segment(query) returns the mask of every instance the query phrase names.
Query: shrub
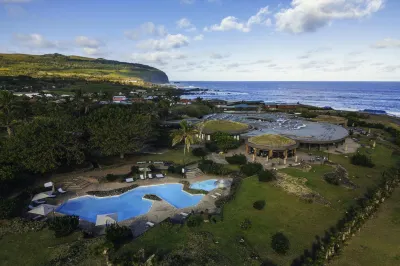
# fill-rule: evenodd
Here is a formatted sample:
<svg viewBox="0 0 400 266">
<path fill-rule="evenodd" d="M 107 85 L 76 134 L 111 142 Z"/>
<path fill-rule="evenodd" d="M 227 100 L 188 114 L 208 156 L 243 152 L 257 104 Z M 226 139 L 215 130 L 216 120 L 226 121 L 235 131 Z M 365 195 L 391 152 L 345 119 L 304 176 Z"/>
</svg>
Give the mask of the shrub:
<svg viewBox="0 0 400 266">
<path fill-rule="evenodd" d="M 242 228 L 240 229 L 246 230 L 250 229 L 252 226 L 252 224 L 250 220 L 246 218 L 241 222 L 240 227 Z"/>
<path fill-rule="evenodd" d="M 116 181 L 119 177 L 119 176 L 112 174 L 107 174 L 106 177 L 105 177 L 108 182 L 112 182 Z"/>
<path fill-rule="evenodd" d="M 240 145 L 240 141 L 237 140 L 232 136 L 226 133 L 221 132 L 217 132 L 213 134 L 211 138 L 218 148 L 219 149 L 225 152 L 228 150 L 238 148 Z"/>
<path fill-rule="evenodd" d="M 152 164 L 147 167 L 153 172 L 156 170 L 156 167 Z"/>
<path fill-rule="evenodd" d="M 172 164 L 171 166 L 169 166 L 167 171 L 169 172 L 167 173 L 175 173 L 175 168 Z"/>
<path fill-rule="evenodd" d="M 133 237 L 132 232 L 130 228 L 125 226 L 121 226 L 117 224 L 112 224 L 106 228 L 106 240 L 114 245 L 114 247 L 118 247 L 123 244 L 129 241 L 134 238 Z"/>
<path fill-rule="evenodd" d="M 290 243 L 289 240 L 283 233 L 279 232 L 272 236 L 271 245 L 271 246 L 277 253 L 282 254 L 286 254 L 290 247 Z"/>
<path fill-rule="evenodd" d="M 358 165 L 372 168 L 375 165 L 372 162 L 371 158 L 364 154 L 357 153 L 351 157 L 351 163 L 354 165 Z"/>
<path fill-rule="evenodd" d="M 143 196 L 143 198 L 155 201 L 160 201 L 163 200 L 156 195 L 152 194 L 151 194 L 147 194 Z"/>
<path fill-rule="evenodd" d="M 189 217 L 186 224 L 187 224 L 188 227 L 196 227 L 200 226 L 203 222 L 203 219 L 201 215 L 193 215 Z"/>
<path fill-rule="evenodd" d="M 302 112 L 300 116 L 306 118 L 316 118 L 318 115 L 319 114 L 308 112 Z"/>
<path fill-rule="evenodd" d="M 78 228 L 79 224 L 79 217 L 77 216 L 64 216 L 60 217 L 55 217 L 50 221 L 49 225 L 49 229 L 55 232 L 55 237 L 61 237 L 66 236 L 74 232 Z"/>
<path fill-rule="evenodd" d="M 276 180 L 276 174 L 272 171 L 266 170 L 264 170 L 258 173 L 258 178 L 259 182 L 269 182 L 275 180 Z"/>
<path fill-rule="evenodd" d="M 216 143 L 214 142 L 208 142 L 205 144 L 205 148 L 206 147 L 208 151 L 213 152 L 217 152 L 219 149 Z"/>
<path fill-rule="evenodd" d="M 131 174 L 139 174 L 139 167 L 137 166 L 132 166 L 131 169 Z"/>
<path fill-rule="evenodd" d="M 232 171 L 224 166 L 223 164 L 214 163 L 213 161 L 207 160 L 200 163 L 199 164 L 198 168 L 204 172 L 204 173 L 208 174 L 223 175 L 227 175 L 231 173 Z"/>
<path fill-rule="evenodd" d="M 258 210 L 260 210 L 264 209 L 266 203 L 265 200 L 259 200 L 253 203 L 253 207 Z"/>
<path fill-rule="evenodd" d="M 251 176 L 256 174 L 263 170 L 263 166 L 259 163 L 248 163 L 246 164 L 241 166 L 240 169 L 241 173 L 242 173 L 246 176 Z"/>
<path fill-rule="evenodd" d="M 232 157 L 227 157 L 225 158 L 228 163 L 230 164 L 243 165 L 247 163 L 247 159 L 245 155 L 242 154 L 238 155 L 234 154 L 236 155 L 230 156 Z"/>
<path fill-rule="evenodd" d="M 11 199 L 3 199 L 1 200 L 0 201 L 0 219 L 7 219 L 11 218 L 16 217 L 17 202 L 15 200 Z"/>
<path fill-rule="evenodd" d="M 197 157 L 201 157 L 203 160 L 206 155 L 207 157 L 208 152 L 204 149 L 199 147 L 200 148 L 195 148 L 192 150 L 192 154 Z"/>
</svg>

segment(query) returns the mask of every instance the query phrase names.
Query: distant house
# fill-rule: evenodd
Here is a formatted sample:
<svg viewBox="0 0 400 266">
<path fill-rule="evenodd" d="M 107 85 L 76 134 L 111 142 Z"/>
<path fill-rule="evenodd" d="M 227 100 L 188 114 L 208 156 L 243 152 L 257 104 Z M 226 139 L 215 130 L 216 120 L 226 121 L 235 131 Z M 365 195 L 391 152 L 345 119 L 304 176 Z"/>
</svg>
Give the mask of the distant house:
<svg viewBox="0 0 400 266">
<path fill-rule="evenodd" d="M 216 106 L 217 107 L 221 107 L 226 105 L 227 103 L 227 101 L 218 99 L 210 99 L 206 101 L 211 104 Z"/>
<path fill-rule="evenodd" d="M 176 104 L 185 105 L 190 105 L 192 103 L 190 99 L 182 99 Z"/>
</svg>

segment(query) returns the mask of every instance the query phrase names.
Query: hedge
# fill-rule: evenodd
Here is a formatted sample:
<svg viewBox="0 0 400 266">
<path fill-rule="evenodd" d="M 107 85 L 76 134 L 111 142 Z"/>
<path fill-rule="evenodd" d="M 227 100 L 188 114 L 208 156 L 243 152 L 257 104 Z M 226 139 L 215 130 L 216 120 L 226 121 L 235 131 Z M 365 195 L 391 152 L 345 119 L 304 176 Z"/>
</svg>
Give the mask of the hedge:
<svg viewBox="0 0 400 266">
<path fill-rule="evenodd" d="M 61 237 L 70 235 L 72 233 L 78 229 L 79 223 L 79 217 L 77 216 L 63 216 L 59 217 L 54 217 L 49 223 L 49 229 L 53 231 L 54 231 L 56 237 Z"/>
<path fill-rule="evenodd" d="M 134 184 L 133 185 L 126 187 L 112 190 L 106 191 L 88 191 L 87 194 L 99 197 L 103 197 L 114 196 L 122 194 L 139 186 L 140 185 Z"/>
<path fill-rule="evenodd" d="M 241 166 L 240 169 L 241 173 L 248 177 L 248 176 L 252 176 L 256 174 L 257 174 L 263 170 L 263 166 L 259 163 L 248 163 L 246 164 Z"/>
<path fill-rule="evenodd" d="M 363 166 L 371 168 L 375 166 L 372 162 L 371 158 L 364 154 L 357 153 L 351 157 L 351 162 L 354 166 L 355 165 Z"/>
<path fill-rule="evenodd" d="M 227 157 L 225 158 L 228 163 L 230 164 L 243 165 L 247 163 L 247 159 L 245 155 L 241 154 L 237 155 L 236 154 L 230 157 Z"/>
<path fill-rule="evenodd" d="M 276 174 L 272 171 L 268 170 L 264 170 L 258 173 L 258 178 L 259 182 L 269 182 L 275 180 L 276 180 Z"/>
</svg>

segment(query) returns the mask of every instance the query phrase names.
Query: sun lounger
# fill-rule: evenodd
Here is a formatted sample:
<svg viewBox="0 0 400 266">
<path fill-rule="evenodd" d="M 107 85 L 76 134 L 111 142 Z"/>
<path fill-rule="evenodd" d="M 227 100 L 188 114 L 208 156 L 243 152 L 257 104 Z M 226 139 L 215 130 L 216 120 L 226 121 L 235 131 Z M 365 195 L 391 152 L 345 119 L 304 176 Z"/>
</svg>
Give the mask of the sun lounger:
<svg viewBox="0 0 400 266">
<path fill-rule="evenodd" d="M 164 178 L 164 175 L 162 174 L 156 174 L 156 177 L 159 178 Z"/>
<path fill-rule="evenodd" d="M 57 196 L 53 194 L 49 194 L 48 197 L 51 198 L 55 198 Z"/>
<path fill-rule="evenodd" d="M 149 222 L 146 222 L 146 225 L 150 227 L 153 227 L 155 224 L 151 222 L 147 221 Z"/>
<path fill-rule="evenodd" d="M 31 205 L 29 205 L 28 208 L 30 209 L 34 209 L 35 207 Z"/>
<path fill-rule="evenodd" d="M 153 178 L 152 174 L 148 174 L 148 178 L 151 179 Z"/>
<path fill-rule="evenodd" d="M 124 180 L 128 183 L 130 183 L 134 181 L 134 179 L 132 178 L 127 178 Z"/>
<path fill-rule="evenodd" d="M 211 195 L 212 198 L 217 199 L 217 196 L 215 195 Z"/>
<path fill-rule="evenodd" d="M 219 193 L 215 193 L 215 195 L 220 196 L 222 195 Z"/>
<path fill-rule="evenodd" d="M 140 178 L 141 180 L 145 180 L 145 178 L 143 174 L 140 174 Z"/>
<path fill-rule="evenodd" d="M 137 162 L 137 164 L 146 164 L 146 162 L 144 161 L 140 161 L 142 162 Z"/>
<path fill-rule="evenodd" d="M 64 191 L 62 188 L 58 188 L 58 192 L 62 194 L 66 193 L 68 191 Z"/>
<path fill-rule="evenodd" d="M 180 214 L 185 217 L 186 217 L 190 214 L 184 213 L 186 212 L 181 212 Z"/>
<path fill-rule="evenodd" d="M 47 203 L 43 200 L 36 200 L 38 201 L 33 201 L 34 203 L 40 205 L 38 204 L 42 204 Z"/>
<path fill-rule="evenodd" d="M 154 162 L 154 164 L 164 164 L 164 162 L 162 161 L 156 161 L 158 162 Z"/>
</svg>

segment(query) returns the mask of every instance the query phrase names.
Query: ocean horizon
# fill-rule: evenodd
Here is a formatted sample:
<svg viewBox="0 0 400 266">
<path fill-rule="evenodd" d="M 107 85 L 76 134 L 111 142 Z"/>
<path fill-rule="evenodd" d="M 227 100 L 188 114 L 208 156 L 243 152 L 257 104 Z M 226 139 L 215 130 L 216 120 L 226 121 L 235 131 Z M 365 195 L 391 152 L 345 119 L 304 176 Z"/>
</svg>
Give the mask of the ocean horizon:
<svg viewBox="0 0 400 266">
<path fill-rule="evenodd" d="M 266 102 L 287 103 L 297 103 L 306 104 L 321 107 L 329 106 L 336 110 L 357 111 L 361 111 L 366 109 L 381 110 L 387 112 L 389 115 L 400 116 L 400 82 L 374 81 L 303 81 L 175 81 L 171 83 L 180 88 L 187 89 L 200 88 L 208 91 L 184 95 L 184 98 L 192 99 L 197 97 L 201 97 L 207 99 L 215 98 L 234 101 L 242 100 L 247 101 L 258 100 Z"/>
</svg>

